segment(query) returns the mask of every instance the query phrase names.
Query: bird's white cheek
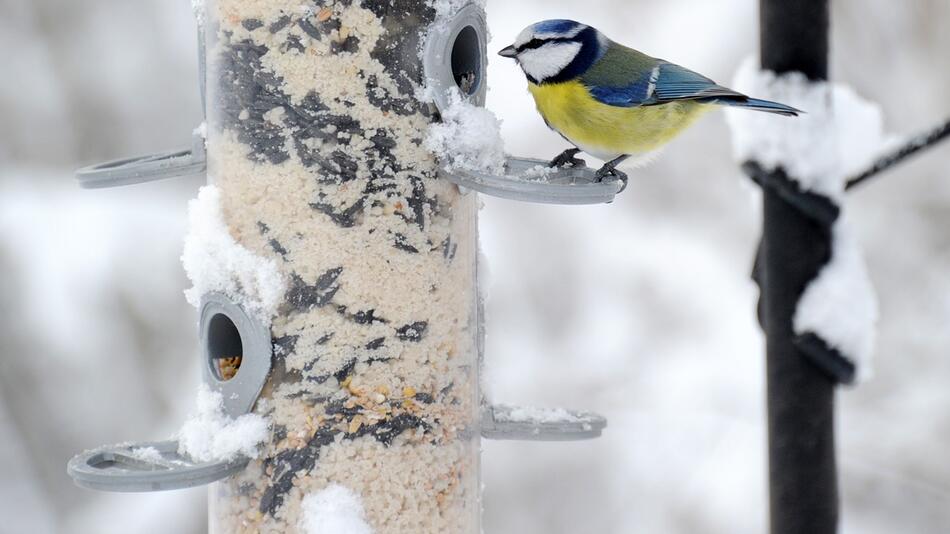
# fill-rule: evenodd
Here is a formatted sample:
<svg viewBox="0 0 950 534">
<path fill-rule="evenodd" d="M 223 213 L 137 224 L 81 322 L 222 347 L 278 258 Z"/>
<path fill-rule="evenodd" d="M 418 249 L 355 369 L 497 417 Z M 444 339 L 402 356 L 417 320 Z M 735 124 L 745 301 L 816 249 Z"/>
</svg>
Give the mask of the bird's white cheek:
<svg viewBox="0 0 950 534">
<path fill-rule="evenodd" d="M 525 73 L 537 80 L 542 81 L 557 75 L 574 60 L 581 49 L 581 44 L 576 42 L 550 43 L 536 49 L 526 50 L 519 54 L 518 59 Z"/>
</svg>

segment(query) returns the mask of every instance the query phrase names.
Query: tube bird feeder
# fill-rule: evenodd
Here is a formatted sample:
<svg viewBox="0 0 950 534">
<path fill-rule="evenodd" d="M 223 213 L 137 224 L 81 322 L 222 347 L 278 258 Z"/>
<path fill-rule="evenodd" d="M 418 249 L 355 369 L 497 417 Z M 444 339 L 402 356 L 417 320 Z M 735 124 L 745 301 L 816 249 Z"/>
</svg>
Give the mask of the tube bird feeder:
<svg viewBox="0 0 950 534">
<path fill-rule="evenodd" d="M 267 418 L 269 434 L 257 457 L 197 462 L 176 441 L 99 448 L 72 459 L 68 470 L 78 484 L 103 491 L 152 491 L 210 484 L 211 533 L 304 531 L 306 498 L 338 484 L 357 496 L 375 533 L 480 533 L 479 439 L 569 440 L 598 437 L 607 421 L 593 414 L 575 412 L 540 418 L 533 411 L 488 404 L 478 390 L 484 332 L 479 292 L 477 196 L 467 189 L 515 191 L 522 200 L 569 203 L 610 201 L 619 183 L 593 184 L 585 170 L 564 170 L 573 177 L 533 183 L 518 177 L 483 177 L 445 172 L 421 141 L 428 126 L 441 118 L 447 88 L 458 89 L 471 104 L 485 105 L 487 32 L 483 8 L 473 2 L 433 2 L 429 0 L 327 0 L 305 4 L 283 0 L 207 0 L 200 13 L 203 96 L 207 121 L 192 149 L 109 163 L 79 171 L 82 186 L 106 188 L 208 170 L 209 182 L 192 208 L 218 215 L 231 248 L 202 250 L 202 240 L 187 243 L 185 264 L 195 286 L 188 296 L 198 307 L 204 383 L 223 398 L 223 411 L 232 419 L 251 413 Z M 134 451 L 150 445 L 159 453 L 148 458 Z M 490 188 L 475 183 L 482 177 L 496 180 Z M 511 159 L 508 169 L 518 169 L 524 160 Z M 420 96 L 428 86 L 434 103 Z"/>
</svg>

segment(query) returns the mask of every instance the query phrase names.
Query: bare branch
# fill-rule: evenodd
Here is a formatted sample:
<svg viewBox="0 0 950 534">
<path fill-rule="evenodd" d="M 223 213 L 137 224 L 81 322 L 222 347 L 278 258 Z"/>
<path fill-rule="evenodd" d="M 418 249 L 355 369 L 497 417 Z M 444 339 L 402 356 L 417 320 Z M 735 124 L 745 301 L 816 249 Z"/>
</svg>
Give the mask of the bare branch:
<svg viewBox="0 0 950 534">
<path fill-rule="evenodd" d="M 871 178 L 897 165 L 913 155 L 921 151 L 931 147 L 943 140 L 950 138 L 950 118 L 934 129 L 914 137 L 898 149 L 891 153 L 881 157 L 869 169 L 847 181 L 846 189 L 850 189 L 859 185 Z"/>
</svg>

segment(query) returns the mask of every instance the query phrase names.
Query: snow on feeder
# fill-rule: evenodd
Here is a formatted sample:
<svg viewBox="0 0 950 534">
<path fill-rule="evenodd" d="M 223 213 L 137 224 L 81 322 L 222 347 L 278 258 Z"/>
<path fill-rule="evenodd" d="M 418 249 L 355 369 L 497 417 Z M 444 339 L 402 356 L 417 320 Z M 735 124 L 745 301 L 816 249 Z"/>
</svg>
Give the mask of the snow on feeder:
<svg viewBox="0 0 950 534">
<path fill-rule="evenodd" d="M 78 484 L 103 491 L 156 491 L 211 483 L 211 532 L 306 531 L 329 502 L 345 501 L 353 516 L 379 533 L 480 532 L 479 438 L 543 440 L 587 439 L 599 436 L 607 422 L 593 414 L 487 405 L 478 390 L 484 331 L 478 287 L 477 198 L 464 188 L 486 190 L 470 179 L 486 175 L 526 200 L 577 202 L 592 195 L 555 178 L 566 172 L 578 183 L 591 179 L 576 169 L 504 177 L 520 160 L 502 157 L 498 176 L 470 162 L 496 157 L 477 143 L 460 143 L 472 151 L 444 155 L 433 146 L 463 134 L 484 103 L 487 56 L 484 11 L 477 3 L 418 0 L 298 3 L 274 0 L 210 0 L 200 10 L 207 122 L 194 149 L 100 165 L 78 172 L 83 187 L 110 187 L 182 175 L 207 167 L 210 182 L 192 203 L 183 262 L 194 287 L 185 294 L 199 309 L 204 381 L 198 411 L 173 441 L 101 448 L 73 458 L 68 470 Z M 618 191 L 619 182 L 595 185 Z"/>
</svg>

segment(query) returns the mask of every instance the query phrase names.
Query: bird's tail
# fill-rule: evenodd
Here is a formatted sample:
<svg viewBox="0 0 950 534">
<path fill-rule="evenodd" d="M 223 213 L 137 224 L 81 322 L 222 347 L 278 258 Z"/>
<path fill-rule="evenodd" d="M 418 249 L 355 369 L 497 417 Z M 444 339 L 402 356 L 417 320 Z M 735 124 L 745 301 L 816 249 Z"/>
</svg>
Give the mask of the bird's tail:
<svg viewBox="0 0 950 534">
<path fill-rule="evenodd" d="M 797 116 L 804 112 L 795 108 L 780 103 L 764 100 L 746 97 L 740 98 L 718 98 L 710 99 L 708 103 L 737 107 L 758 111 L 779 114 L 785 116 Z"/>
</svg>

